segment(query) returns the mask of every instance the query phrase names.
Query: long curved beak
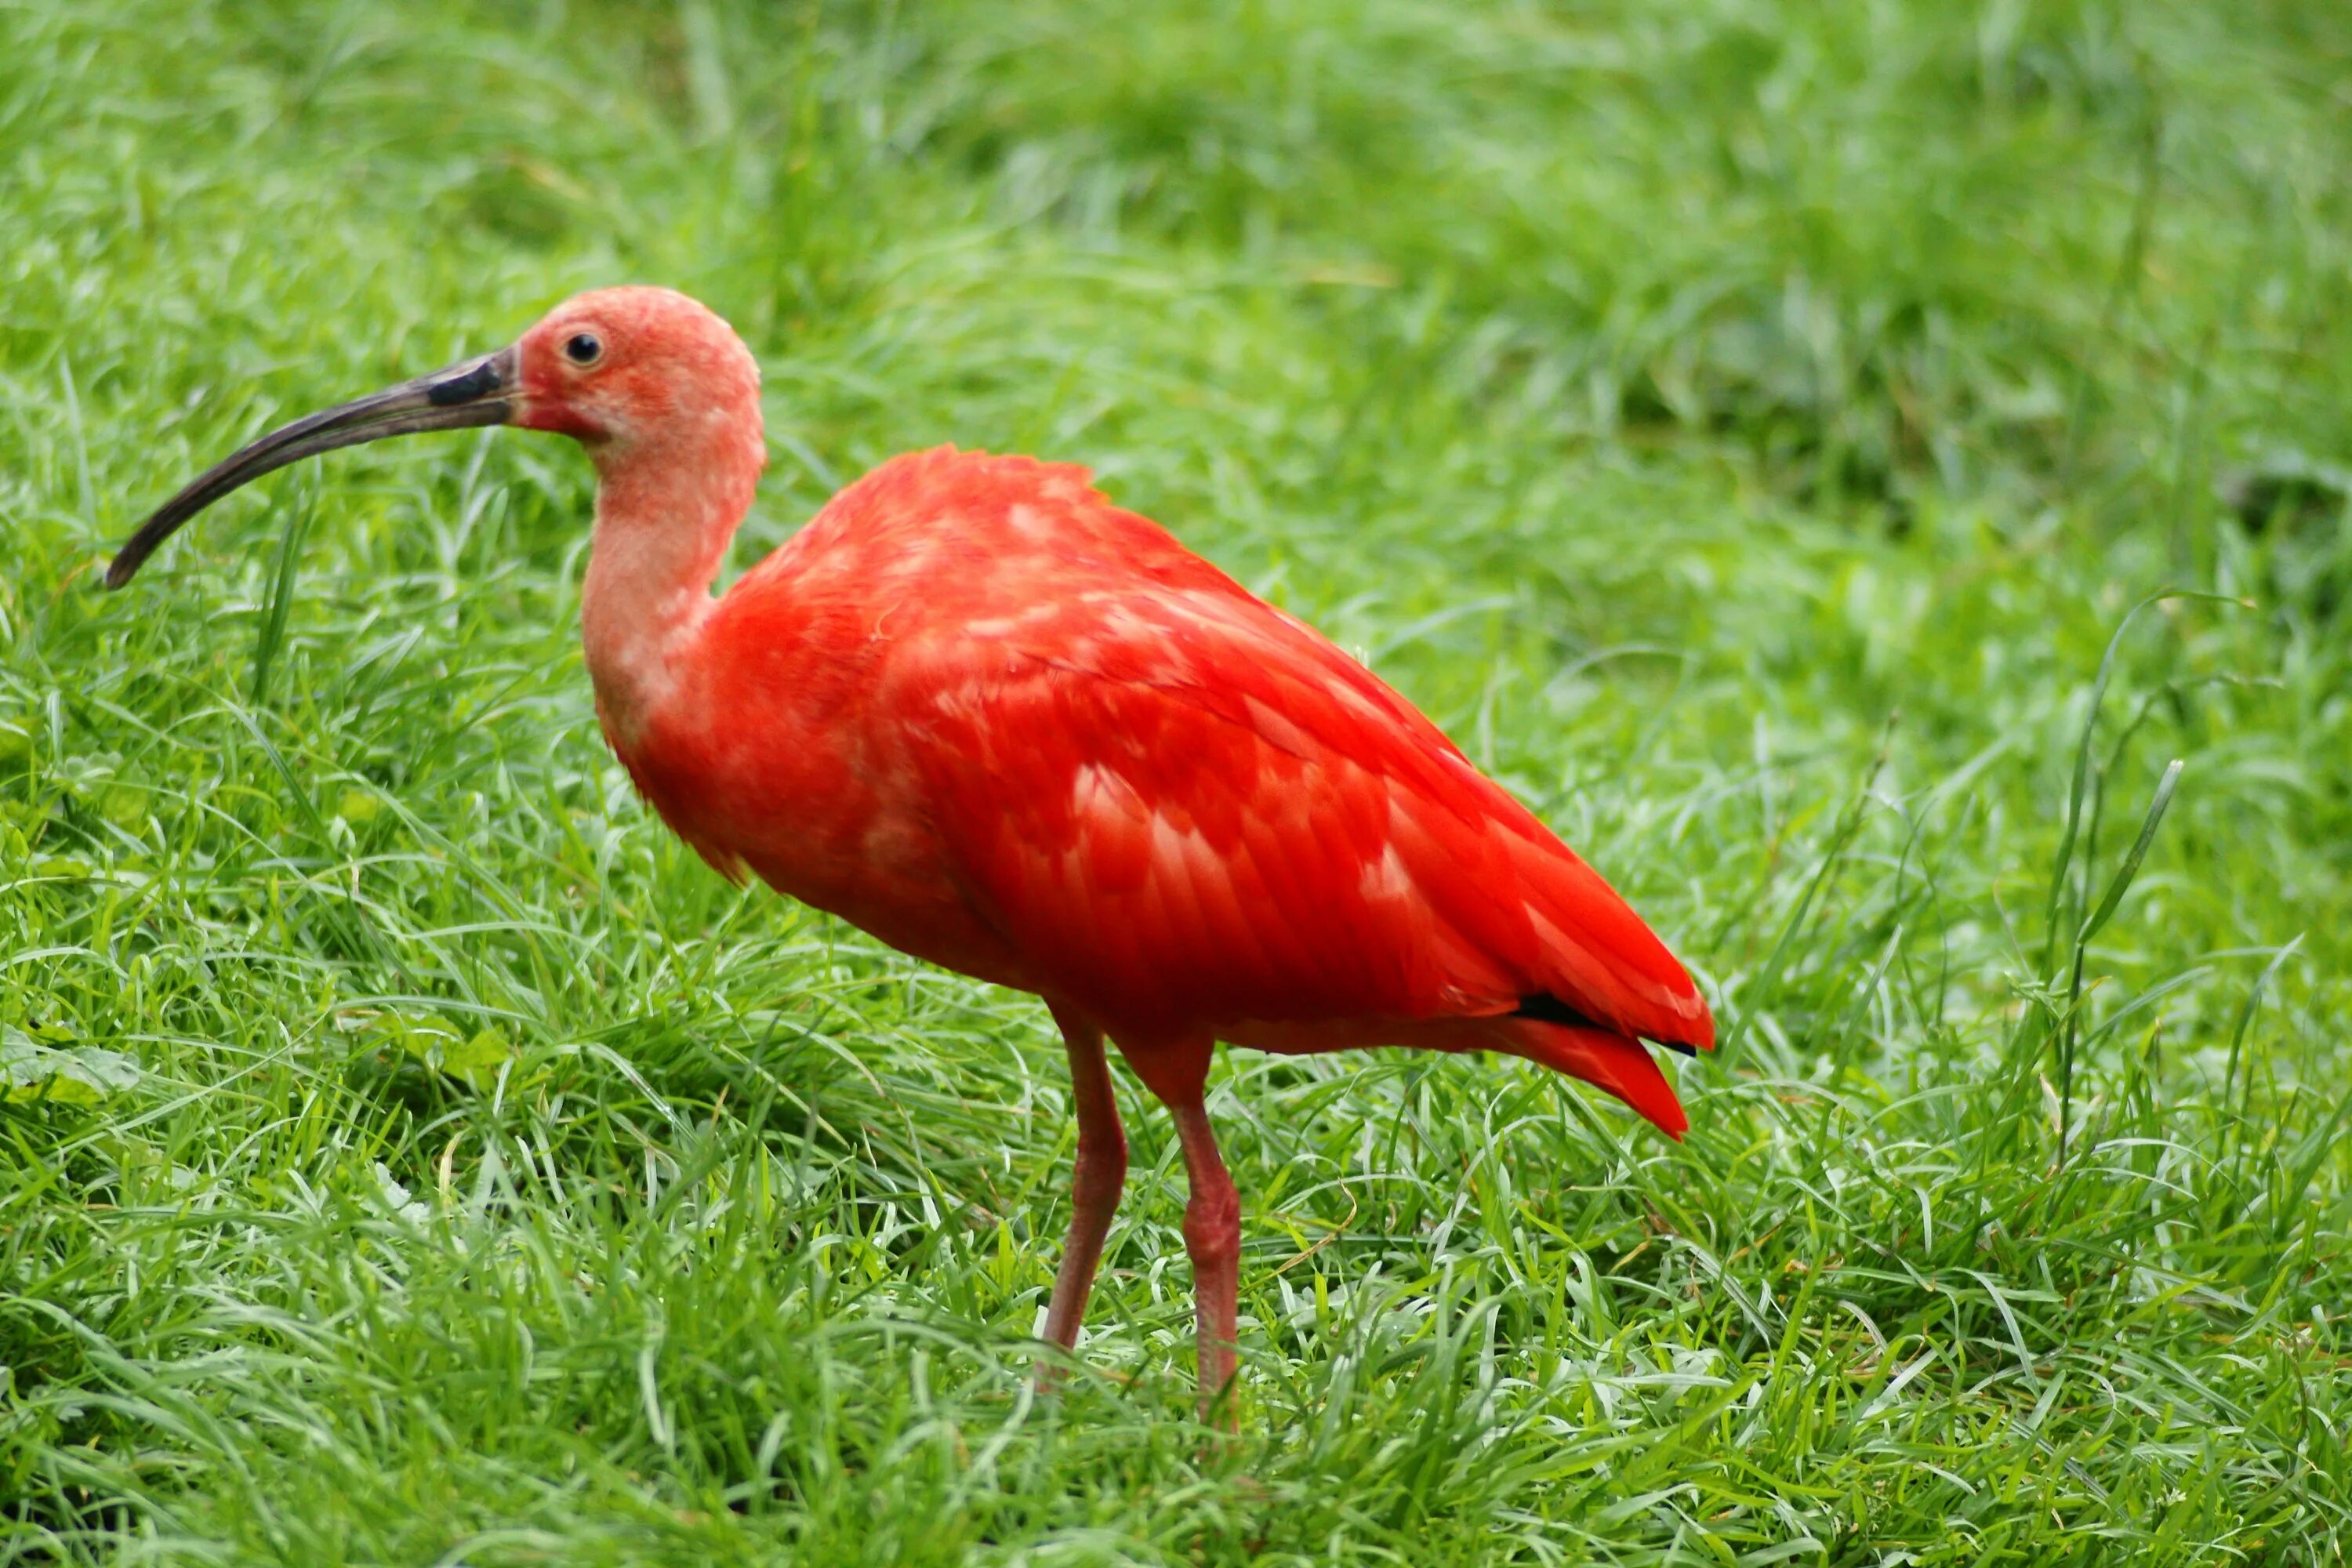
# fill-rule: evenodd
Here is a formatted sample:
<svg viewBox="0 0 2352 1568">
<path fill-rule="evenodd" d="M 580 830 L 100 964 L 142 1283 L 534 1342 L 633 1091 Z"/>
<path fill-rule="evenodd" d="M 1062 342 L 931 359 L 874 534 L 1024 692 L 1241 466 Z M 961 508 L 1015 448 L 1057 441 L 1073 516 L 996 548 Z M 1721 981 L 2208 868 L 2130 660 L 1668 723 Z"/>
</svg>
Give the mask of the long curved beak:
<svg viewBox="0 0 2352 1568">
<path fill-rule="evenodd" d="M 169 500 L 126 541 L 107 569 L 103 582 L 109 589 L 122 587 L 165 539 L 201 510 L 244 484 L 308 457 L 340 447 L 402 435 L 504 424 L 513 416 L 519 353 L 511 346 L 300 418 L 256 440 L 213 467 Z"/>
</svg>

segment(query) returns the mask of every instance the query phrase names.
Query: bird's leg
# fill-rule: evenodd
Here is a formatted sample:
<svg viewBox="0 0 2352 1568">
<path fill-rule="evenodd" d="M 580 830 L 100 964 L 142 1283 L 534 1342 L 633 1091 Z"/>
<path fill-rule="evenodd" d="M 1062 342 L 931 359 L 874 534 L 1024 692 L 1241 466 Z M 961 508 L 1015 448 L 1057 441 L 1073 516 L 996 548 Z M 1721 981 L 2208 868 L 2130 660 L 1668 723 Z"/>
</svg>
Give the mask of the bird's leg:
<svg viewBox="0 0 2352 1568">
<path fill-rule="evenodd" d="M 1190 1192 L 1183 1228 L 1195 1283 L 1198 1383 L 1202 1419 L 1217 1418 L 1230 1431 L 1238 1425 L 1229 1394 L 1237 1370 L 1237 1310 L 1240 1234 L 1238 1194 L 1221 1157 L 1204 1103 L 1204 1091 L 1214 1043 L 1207 1035 L 1160 1041 L 1140 1048 L 1125 1038 L 1118 1042 L 1130 1066 L 1173 1115 L 1187 1169 Z"/>
<path fill-rule="evenodd" d="M 1221 1410 L 1223 1426 L 1234 1426 L 1235 1414 L 1225 1397 L 1237 1371 L 1237 1307 L 1240 1229 L 1237 1193 L 1218 1151 L 1215 1135 L 1198 1091 L 1171 1103 L 1187 1167 L 1190 1194 L 1183 1227 L 1195 1282 L 1198 1382 L 1203 1420 Z"/>
<path fill-rule="evenodd" d="M 1045 1337 L 1066 1350 L 1075 1348 L 1108 1231 L 1123 1189 L 1129 1155 L 1107 1065 L 1102 1033 L 1057 1013 L 1071 1068 L 1073 1098 L 1078 1130 L 1074 1173 L 1073 1215 L 1046 1317 Z"/>
</svg>

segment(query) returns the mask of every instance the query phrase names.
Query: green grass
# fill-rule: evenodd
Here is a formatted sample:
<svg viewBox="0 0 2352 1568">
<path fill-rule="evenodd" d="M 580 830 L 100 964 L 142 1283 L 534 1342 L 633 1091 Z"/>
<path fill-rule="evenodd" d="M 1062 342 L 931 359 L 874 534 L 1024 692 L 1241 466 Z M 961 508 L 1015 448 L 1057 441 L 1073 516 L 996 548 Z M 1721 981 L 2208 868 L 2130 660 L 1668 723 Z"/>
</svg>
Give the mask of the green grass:
<svg viewBox="0 0 2352 1568">
<path fill-rule="evenodd" d="M 2352 1541 L 2352 1159 L 2345 1050 L 2352 863 L 2352 12 L 2316 3 L 1380 4 L 774 5 L 516 0 L 401 5 L 0 3 L 0 1563 L 2329 1563 Z M 1727 1043 L 1678 1075 L 1695 1125 L 1679 1147 L 1523 1063 L 1448 1058 L 1223 1059 L 1212 1100 L 1244 1200 L 1241 1436 L 1207 1442 L 1192 1421 L 1181 1169 L 1157 1109 L 1122 1083 L 1138 1163 L 1067 1396 L 1026 1391 L 1074 1147 L 1059 1050 L 1039 1005 L 918 966 L 772 895 L 722 885 L 638 805 L 596 734 L 574 637 L 590 473 L 568 445 L 509 432 L 393 444 L 306 464 L 201 520 L 125 595 L 93 586 L 105 551 L 197 466 L 274 420 L 499 343 L 575 287 L 634 279 L 687 288 L 735 321 L 765 362 L 773 463 L 739 565 L 883 455 L 942 440 L 1088 461 L 1110 490 L 1364 654 L 1612 876 L 1706 979 Z M 2185 764 L 2134 877 L 2122 878 L 2172 758 Z"/>
</svg>

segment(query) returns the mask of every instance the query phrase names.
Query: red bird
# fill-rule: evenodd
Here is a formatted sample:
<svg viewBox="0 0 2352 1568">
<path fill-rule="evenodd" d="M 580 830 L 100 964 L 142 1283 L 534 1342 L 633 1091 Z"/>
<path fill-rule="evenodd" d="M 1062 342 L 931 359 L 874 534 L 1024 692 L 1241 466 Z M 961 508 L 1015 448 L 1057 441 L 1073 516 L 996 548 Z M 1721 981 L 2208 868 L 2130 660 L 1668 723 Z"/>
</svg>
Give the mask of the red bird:
<svg viewBox="0 0 2352 1568">
<path fill-rule="evenodd" d="M 1107 1036 L 1174 1117 L 1191 1182 L 1184 1232 L 1195 1275 L 1199 1369 L 1204 1403 L 1234 1374 L 1239 1206 L 1202 1104 L 1213 1041 L 1292 1053 L 1381 1046 L 1509 1052 L 1584 1079 L 1678 1137 L 1687 1121 L 1641 1039 L 1691 1051 L 1713 1047 L 1709 1008 L 1679 963 L 1604 880 L 1392 689 L 1307 625 L 1255 597 L 1150 521 L 1110 504 L 1081 468 L 941 448 L 895 458 L 851 486 L 720 597 L 709 592 L 765 462 L 757 363 L 724 321 L 673 290 L 618 287 L 566 300 L 509 348 L 291 423 L 196 479 L 131 538 L 106 574 L 119 587 L 181 522 L 240 484 L 310 454 L 396 434 L 503 423 L 572 436 L 588 450 L 601 479 L 582 608 L 585 653 L 604 733 L 643 794 L 677 833 L 730 878 L 748 872 L 928 962 L 1043 997 L 1066 1038 L 1079 1129 L 1073 1217 L 1045 1335 L 1072 1348 L 1128 1163 L 1102 1044 Z"/>
</svg>

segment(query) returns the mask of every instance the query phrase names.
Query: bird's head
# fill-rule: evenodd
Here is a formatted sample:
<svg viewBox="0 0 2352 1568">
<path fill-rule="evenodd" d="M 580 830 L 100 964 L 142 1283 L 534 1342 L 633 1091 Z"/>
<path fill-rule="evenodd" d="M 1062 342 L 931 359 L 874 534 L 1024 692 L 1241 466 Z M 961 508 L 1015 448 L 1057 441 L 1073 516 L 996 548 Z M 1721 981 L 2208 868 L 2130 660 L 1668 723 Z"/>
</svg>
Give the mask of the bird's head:
<svg viewBox="0 0 2352 1568">
<path fill-rule="evenodd" d="M 706 306 L 673 289 L 634 286 L 592 290 L 564 301 L 530 328 L 509 352 L 517 357 L 510 424 L 572 436 L 594 448 L 697 441 L 714 426 L 730 429 L 758 416 L 759 374 L 756 362 L 731 328 Z"/>
<path fill-rule="evenodd" d="M 560 303 L 512 345 L 293 421 L 255 440 L 212 468 L 167 501 L 126 542 L 105 573 L 108 587 L 121 587 L 168 536 L 205 508 L 253 479 L 314 454 L 399 435 L 500 425 L 562 433 L 583 443 L 604 468 L 646 452 L 675 453 L 681 460 L 758 468 L 762 453 L 756 362 L 731 328 L 706 306 L 673 289 L 631 285 L 588 291 Z"/>
</svg>

